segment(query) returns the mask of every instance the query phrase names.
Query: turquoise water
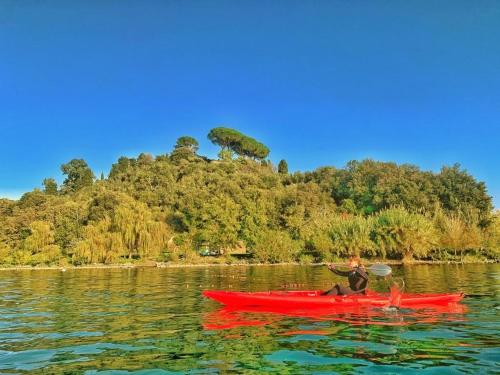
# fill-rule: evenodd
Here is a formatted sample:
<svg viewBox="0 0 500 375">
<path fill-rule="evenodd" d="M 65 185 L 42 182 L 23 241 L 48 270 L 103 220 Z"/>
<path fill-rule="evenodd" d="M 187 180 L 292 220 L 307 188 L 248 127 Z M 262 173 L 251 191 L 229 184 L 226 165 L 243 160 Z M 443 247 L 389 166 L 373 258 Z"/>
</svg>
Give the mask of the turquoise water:
<svg viewBox="0 0 500 375">
<path fill-rule="evenodd" d="M 200 294 L 203 289 L 256 290 L 283 289 L 323 289 L 339 279 L 320 266 L 298 266 L 217 267 L 162 269 L 88 269 L 61 271 L 22 270 L 0 272 L 0 374 L 181 374 L 256 373 L 371 374 L 375 373 L 472 374 L 495 373 L 500 363 L 500 303 L 498 296 L 500 265 L 490 265 L 422 265 L 396 268 L 395 274 L 404 280 L 407 292 L 443 292 L 460 290 L 472 294 L 459 305 L 443 311 L 421 310 L 358 312 L 344 312 L 330 315 L 286 314 L 258 311 L 227 311 L 215 302 L 204 299 Z M 385 288 L 384 282 L 373 282 L 373 288 Z"/>
</svg>

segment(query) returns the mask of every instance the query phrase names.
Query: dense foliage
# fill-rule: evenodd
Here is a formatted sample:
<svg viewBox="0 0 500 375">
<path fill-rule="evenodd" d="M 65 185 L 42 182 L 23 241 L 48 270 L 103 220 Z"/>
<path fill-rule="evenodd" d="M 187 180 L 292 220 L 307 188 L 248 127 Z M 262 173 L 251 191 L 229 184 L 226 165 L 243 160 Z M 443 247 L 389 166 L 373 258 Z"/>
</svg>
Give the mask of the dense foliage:
<svg viewBox="0 0 500 375">
<path fill-rule="evenodd" d="M 208 138 L 221 147 L 220 160 L 211 160 L 198 154 L 198 142 L 190 136 L 180 137 L 171 153 L 157 156 L 142 154 L 135 158 L 120 157 L 112 167 L 108 178 L 95 179 L 94 174 L 84 160 L 75 159 L 60 167 L 66 177 L 60 189 L 53 178 L 43 180 L 44 189 L 26 193 L 18 201 L 0 200 L 0 263 L 14 265 L 119 263 L 133 260 L 200 262 L 199 249 L 204 248 L 223 254 L 222 261 L 231 261 L 235 253 L 247 255 L 249 261 L 270 262 L 299 261 L 324 261 L 354 253 L 369 257 L 400 259 L 463 259 L 467 257 L 497 259 L 500 252 L 500 218 L 493 212 L 491 200 L 484 185 L 458 166 L 445 167 L 438 173 L 422 171 L 416 166 L 366 160 L 349 162 L 345 168 L 324 167 L 311 172 L 289 174 L 285 160 L 276 169 L 266 157 L 270 151 L 265 145 L 233 129 L 214 128 Z"/>
</svg>

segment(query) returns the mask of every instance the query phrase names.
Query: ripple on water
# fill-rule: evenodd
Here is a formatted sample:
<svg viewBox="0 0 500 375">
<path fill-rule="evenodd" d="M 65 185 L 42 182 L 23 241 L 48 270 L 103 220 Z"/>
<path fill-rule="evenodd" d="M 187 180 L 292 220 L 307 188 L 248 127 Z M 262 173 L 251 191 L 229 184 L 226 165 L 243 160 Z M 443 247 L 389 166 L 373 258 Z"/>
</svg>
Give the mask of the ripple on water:
<svg viewBox="0 0 500 375">
<path fill-rule="evenodd" d="M 214 267 L 186 269 L 114 269 L 76 270 L 62 274 L 56 271 L 0 272 L 0 350 L 0 372 L 26 374 L 147 375 L 151 374 L 218 373 L 242 372 L 371 374 L 378 373 L 411 374 L 446 374 L 463 373 L 480 374 L 494 371 L 500 364 L 499 335 L 500 331 L 499 306 L 496 292 L 500 265 L 472 265 L 468 266 L 421 266 L 396 268 L 395 273 L 405 279 L 408 292 L 444 292 L 450 290 L 462 290 L 476 296 L 464 300 L 465 310 L 437 315 L 430 311 L 402 311 L 392 314 L 376 312 L 376 319 L 367 319 L 355 314 L 325 318 L 301 317 L 267 313 L 246 313 L 224 329 L 209 329 L 206 323 L 220 308 L 219 304 L 201 298 L 201 289 L 264 290 L 279 289 L 287 282 L 313 289 L 322 288 L 336 280 L 324 268 L 311 266 L 243 267 Z M 442 284 L 443 274 L 447 274 L 448 284 Z"/>
<path fill-rule="evenodd" d="M 57 354 L 57 350 L 43 349 L 37 350 L 29 350 L 17 352 L 4 352 L 0 353 L 0 369 L 6 369 L 23 370 L 28 371 L 42 368 L 50 364 L 50 360 Z"/>
<path fill-rule="evenodd" d="M 180 372 L 176 372 L 159 369 L 150 369 L 146 370 L 129 371 L 121 370 L 106 370 L 102 371 L 94 370 L 89 370 L 84 373 L 86 375 L 168 375 L 183 374 Z"/>
<path fill-rule="evenodd" d="M 95 343 L 97 344 L 78 345 L 65 347 L 61 347 L 56 349 L 45 349 L 29 350 L 14 352 L 4 351 L 0 352 L 0 369 L 29 370 L 33 370 L 44 367 L 50 364 L 53 359 L 57 356 L 65 357 L 64 354 L 71 354 L 77 356 L 71 360 L 64 359 L 64 363 L 78 362 L 86 360 L 88 355 L 98 355 L 110 350 L 130 352 L 152 349 L 156 348 L 153 346 L 147 346 L 137 347 L 125 344 L 103 343 Z"/>
<path fill-rule="evenodd" d="M 330 357 L 318 355 L 305 351 L 280 350 L 265 356 L 266 359 L 272 362 L 276 362 L 280 363 L 291 362 L 303 365 L 311 366 L 312 365 L 335 365 L 339 364 L 358 365 L 369 365 L 369 362 L 361 359 L 356 359 L 345 357 L 336 357 L 330 356 Z"/>
</svg>

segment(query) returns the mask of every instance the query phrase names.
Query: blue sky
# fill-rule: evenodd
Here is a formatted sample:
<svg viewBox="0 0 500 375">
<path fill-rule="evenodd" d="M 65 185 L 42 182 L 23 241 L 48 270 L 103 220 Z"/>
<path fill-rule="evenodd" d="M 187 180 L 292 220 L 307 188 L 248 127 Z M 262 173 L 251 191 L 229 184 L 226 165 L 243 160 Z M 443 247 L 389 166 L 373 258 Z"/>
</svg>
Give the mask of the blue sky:
<svg viewBox="0 0 500 375">
<path fill-rule="evenodd" d="M 75 157 L 86 159 L 96 173 L 106 172 L 120 155 L 134 156 L 143 151 L 155 154 L 169 152 L 179 135 L 193 135 L 200 141 L 202 154 L 215 157 L 217 150 L 205 137 L 210 128 L 221 125 L 232 126 L 261 140 L 270 147 L 272 160 L 287 159 L 292 170 L 305 170 L 324 165 L 344 166 L 348 160 L 367 158 L 414 163 L 427 170 L 437 171 L 443 165 L 457 162 L 485 183 L 500 208 L 499 146 L 500 142 L 500 2 L 493 1 L 378 1 L 335 0 L 319 1 L 167 1 L 107 1 L 32 1 L 0 1 L 0 196 L 14 197 L 39 185 L 49 175 L 61 180 L 59 165 Z"/>
</svg>

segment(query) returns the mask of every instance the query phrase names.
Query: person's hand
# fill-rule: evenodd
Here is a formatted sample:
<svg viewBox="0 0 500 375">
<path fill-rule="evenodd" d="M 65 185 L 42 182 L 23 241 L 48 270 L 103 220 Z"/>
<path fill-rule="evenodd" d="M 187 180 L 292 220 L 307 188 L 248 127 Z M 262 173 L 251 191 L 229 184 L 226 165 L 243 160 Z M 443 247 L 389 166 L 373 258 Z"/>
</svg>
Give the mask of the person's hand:
<svg viewBox="0 0 500 375">
<path fill-rule="evenodd" d="M 333 264 L 329 264 L 328 267 L 329 270 L 333 270 L 337 267 Z"/>
</svg>

